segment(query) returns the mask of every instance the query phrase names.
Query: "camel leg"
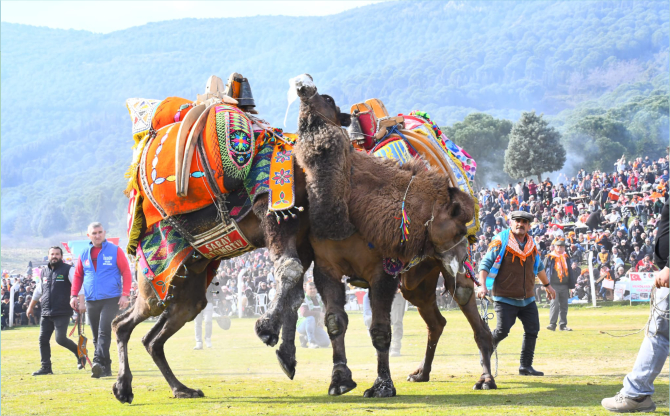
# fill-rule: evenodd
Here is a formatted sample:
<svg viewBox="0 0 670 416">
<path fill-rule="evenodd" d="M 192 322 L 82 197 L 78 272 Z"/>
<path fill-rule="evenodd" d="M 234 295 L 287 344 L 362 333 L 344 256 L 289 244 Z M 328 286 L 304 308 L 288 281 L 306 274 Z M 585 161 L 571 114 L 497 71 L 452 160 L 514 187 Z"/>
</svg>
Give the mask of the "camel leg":
<svg viewBox="0 0 670 416">
<path fill-rule="evenodd" d="M 195 398 L 204 396 L 203 391 L 188 388 L 176 378 L 166 359 L 164 349 L 165 342 L 188 322 L 192 320 L 203 310 L 207 303 L 205 292 L 206 273 L 200 273 L 183 280 L 192 287 L 182 287 L 180 291 L 175 294 L 175 298 L 160 316 L 157 323 L 142 340 L 145 347 L 171 388 L 175 398 Z"/>
<path fill-rule="evenodd" d="M 298 283 L 304 272 L 298 253 L 296 243 L 299 226 L 299 220 L 293 219 L 278 224 L 273 216 L 266 216 L 267 205 L 263 203 L 257 203 L 253 210 L 262 218 L 262 225 L 271 259 L 274 264 L 274 272 L 277 283 L 277 291 L 275 299 L 271 302 L 266 313 L 257 320 L 255 327 L 256 334 L 266 345 L 273 346 L 277 344 L 282 324 L 282 317 L 285 310 L 290 303 L 291 289 Z"/>
<path fill-rule="evenodd" d="M 372 319 L 370 329 L 370 334 L 373 345 L 377 350 L 378 369 L 377 367 L 378 376 L 372 387 L 365 391 L 364 397 L 393 397 L 397 394 L 391 377 L 389 363 L 389 351 L 391 340 L 391 321 L 390 316 L 393 299 L 398 288 L 398 279 L 388 275 L 380 271 L 370 283 L 370 297 L 372 313 Z"/>
<path fill-rule="evenodd" d="M 348 316 L 344 310 L 344 306 L 346 302 L 346 290 L 337 275 L 330 270 L 322 269 L 316 266 L 314 267 L 314 282 L 325 303 L 325 325 L 330 338 L 333 350 L 333 369 L 328 394 L 332 396 L 341 395 L 346 393 L 356 388 L 357 384 L 353 381 L 351 372 L 347 365 L 347 361 L 345 347 L 345 335 L 348 325 Z"/>
<path fill-rule="evenodd" d="M 115 383 L 113 389 L 114 396 L 122 403 L 132 403 L 134 396 L 132 392 L 132 374 L 129 366 L 127 345 L 132 332 L 137 325 L 147 319 L 150 315 L 150 308 L 143 298 L 138 298 L 135 303 L 133 308 L 128 310 L 116 317 L 112 323 L 112 328 L 116 335 L 119 360 L 119 372 Z"/>
<path fill-rule="evenodd" d="M 288 377 L 293 380 L 295 373 L 295 368 L 297 364 L 296 356 L 295 337 L 298 315 L 297 311 L 304 300 L 303 278 L 301 277 L 297 284 L 296 283 L 287 295 L 288 303 L 281 318 L 282 331 L 281 332 L 282 342 L 276 352 L 277 357 L 281 368 Z"/>
<path fill-rule="evenodd" d="M 430 379 L 430 375 L 437 345 L 447 321 L 441 314 L 436 301 L 436 287 L 439 276 L 439 271 L 435 271 L 428 275 L 414 290 L 405 290 L 403 287 L 403 296 L 409 301 L 417 307 L 418 311 L 425 322 L 427 326 L 428 334 L 427 344 L 425 356 L 418 369 L 408 376 L 408 381 L 419 382 L 428 382 Z"/>
<path fill-rule="evenodd" d="M 296 356 L 295 339 L 296 327 L 298 316 L 298 310 L 305 297 L 303 285 L 304 273 L 287 295 L 288 303 L 284 313 L 282 315 L 282 341 L 276 353 L 280 366 L 286 375 L 292 380 L 295 374 L 295 368 L 297 364 Z M 313 260 L 314 256 L 312 248 L 308 241 L 305 239 L 298 252 L 301 260 L 302 266 L 304 270 L 308 269 Z"/>
<path fill-rule="evenodd" d="M 481 317 L 477 307 L 473 281 L 460 274 L 455 279 L 447 274 L 446 270 L 442 269 L 442 273 L 445 278 L 445 285 L 456 301 L 473 329 L 475 341 L 480 351 L 480 361 L 482 366 L 483 372 L 480 378 L 472 388 L 476 390 L 488 390 L 497 388 L 491 369 L 491 356 L 494 350 L 492 335 L 490 330 Z"/>
</svg>

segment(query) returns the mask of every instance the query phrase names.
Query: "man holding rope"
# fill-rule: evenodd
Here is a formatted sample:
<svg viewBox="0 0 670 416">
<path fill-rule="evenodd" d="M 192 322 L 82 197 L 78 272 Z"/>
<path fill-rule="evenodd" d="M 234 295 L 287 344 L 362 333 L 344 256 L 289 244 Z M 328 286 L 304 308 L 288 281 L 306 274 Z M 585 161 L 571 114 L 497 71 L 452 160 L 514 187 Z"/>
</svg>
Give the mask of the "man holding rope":
<svg viewBox="0 0 670 416">
<path fill-rule="evenodd" d="M 552 300 L 556 295 L 548 280 L 537 248 L 532 238 L 528 234 L 533 216 L 525 211 L 513 211 L 511 215 L 511 227 L 496 235 L 479 267 L 479 281 L 487 283 L 481 285 L 477 296 L 484 298 L 488 292 L 487 287 L 492 279 L 492 295 L 497 316 L 497 328 L 492 332 L 494 348 L 506 337 L 518 317 L 524 326 L 524 337 L 520 359 L 519 375 L 544 376 L 543 372 L 537 371 L 532 367 L 536 342 L 540 327 L 538 311 L 534 295 L 535 275 L 539 278 L 545 289 L 548 300 Z"/>
<path fill-rule="evenodd" d="M 653 412 L 657 408 L 651 398 L 654 392 L 653 382 L 660 373 L 668 357 L 669 349 L 669 305 L 668 296 L 670 292 L 669 288 L 669 270 L 668 265 L 669 245 L 669 214 L 668 200 L 666 200 L 661 215 L 661 219 L 658 224 L 658 229 L 655 247 L 655 263 L 661 270 L 656 273 L 655 285 L 657 289 L 652 294 L 652 309 L 650 318 L 648 322 L 647 332 L 644 338 L 632 371 L 625 377 L 622 390 L 613 397 L 603 399 L 601 403 L 603 407 L 610 411 L 619 413 L 638 412 Z"/>
</svg>

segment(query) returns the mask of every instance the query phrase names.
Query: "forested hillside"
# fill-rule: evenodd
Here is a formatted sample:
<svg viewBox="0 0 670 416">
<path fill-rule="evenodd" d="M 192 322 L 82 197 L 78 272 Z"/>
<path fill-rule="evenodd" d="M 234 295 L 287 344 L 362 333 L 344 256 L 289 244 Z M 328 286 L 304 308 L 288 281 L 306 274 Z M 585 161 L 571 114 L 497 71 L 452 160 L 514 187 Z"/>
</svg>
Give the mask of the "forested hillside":
<svg viewBox="0 0 670 416">
<path fill-rule="evenodd" d="M 151 24 L 106 34 L 1 23 L 1 134 L 2 235 L 47 236 L 59 232 L 79 232 L 90 220 L 100 220 L 120 234 L 125 217 L 124 174 L 131 157 L 130 121 L 123 102 L 129 97 L 160 98 L 178 96 L 194 99 L 212 73 L 224 78 L 235 71 L 249 77 L 260 115 L 281 128 L 287 104 L 288 79 L 302 73 L 312 74 L 320 90 L 331 94 L 343 108 L 370 97 L 382 98 L 390 112 L 427 111 L 442 127 L 463 121 L 470 112 L 485 112 L 499 119 L 517 120 L 522 110 L 542 112 L 564 135 L 569 164 L 589 159 L 579 144 L 592 140 L 588 152 L 619 151 L 622 147 L 631 154 L 656 152 L 668 143 L 668 85 L 669 10 L 666 2 L 520 2 L 391 2 L 377 4 L 326 17 L 263 17 L 224 19 L 185 19 Z M 288 130 L 295 129 L 296 104 L 289 114 Z M 596 142 L 601 136 L 617 144 Z M 594 128 L 610 122 L 611 130 Z M 213 7 L 226 7 L 226 3 L 212 3 Z M 487 161 L 492 173 L 496 161 Z"/>
</svg>

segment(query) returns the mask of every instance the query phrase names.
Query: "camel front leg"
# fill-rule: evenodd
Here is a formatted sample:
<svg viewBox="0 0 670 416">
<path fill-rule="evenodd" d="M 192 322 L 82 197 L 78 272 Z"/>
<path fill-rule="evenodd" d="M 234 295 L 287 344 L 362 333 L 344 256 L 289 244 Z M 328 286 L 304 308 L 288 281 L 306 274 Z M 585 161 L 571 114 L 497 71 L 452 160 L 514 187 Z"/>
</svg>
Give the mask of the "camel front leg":
<svg viewBox="0 0 670 416">
<path fill-rule="evenodd" d="M 391 276 L 381 271 L 370 283 L 370 298 L 372 313 L 372 321 L 370 327 L 370 334 L 373 345 L 376 349 L 378 362 L 377 372 L 378 374 L 373 386 L 365 391 L 364 397 L 395 397 L 396 391 L 391 376 L 389 362 L 389 351 L 392 335 L 390 314 L 394 297 L 398 288 L 398 279 Z"/>
</svg>

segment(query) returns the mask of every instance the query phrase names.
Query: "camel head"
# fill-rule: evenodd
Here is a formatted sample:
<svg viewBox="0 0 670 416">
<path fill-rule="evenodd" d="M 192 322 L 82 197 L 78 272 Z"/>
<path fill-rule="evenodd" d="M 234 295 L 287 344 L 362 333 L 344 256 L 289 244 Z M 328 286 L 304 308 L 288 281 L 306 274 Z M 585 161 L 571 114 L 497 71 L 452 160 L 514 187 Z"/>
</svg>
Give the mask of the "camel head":
<svg viewBox="0 0 670 416">
<path fill-rule="evenodd" d="M 469 195 L 457 188 L 447 188 L 448 200 L 438 197 L 435 204 L 434 220 L 428 226 L 428 238 L 434 249 L 433 258 L 439 261 L 452 276 L 465 272 L 464 263 L 467 258 L 467 249 L 468 245 L 466 224 L 472 220 L 474 212 L 474 201 Z"/>
<path fill-rule="evenodd" d="M 319 94 L 311 76 L 307 73 L 294 78 L 296 91 L 301 102 L 300 111 L 301 129 L 303 120 L 314 121 L 322 119 L 333 125 L 348 127 L 351 122 L 351 117 L 349 113 L 342 113 L 332 97 Z M 317 117 L 303 117 L 312 113 Z"/>
</svg>

